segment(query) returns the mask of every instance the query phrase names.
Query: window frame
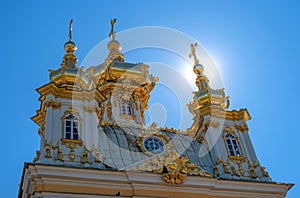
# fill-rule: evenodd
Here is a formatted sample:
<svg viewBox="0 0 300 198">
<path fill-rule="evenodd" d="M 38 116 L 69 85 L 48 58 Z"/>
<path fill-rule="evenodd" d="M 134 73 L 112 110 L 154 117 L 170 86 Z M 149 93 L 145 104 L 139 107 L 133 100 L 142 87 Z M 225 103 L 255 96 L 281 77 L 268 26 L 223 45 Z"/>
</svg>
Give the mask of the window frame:
<svg viewBox="0 0 300 198">
<path fill-rule="evenodd" d="M 64 123 L 64 137 L 65 139 L 76 140 L 80 140 L 79 133 L 80 120 L 79 120 L 78 116 L 71 114 L 69 114 L 65 116 Z M 69 131 L 68 129 L 69 127 Z"/>
<path fill-rule="evenodd" d="M 122 100 L 121 103 L 121 114 L 125 115 L 134 116 L 134 109 L 131 104 L 131 101 L 127 100 Z"/>
<path fill-rule="evenodd" d="M 229 156 L 241 157 L 243 156 L 241 150 L 240 144 L 238 139 L 235 135 L 230 133 L 226 133 L 224 136 L 224 140 Z"/>
</svg>

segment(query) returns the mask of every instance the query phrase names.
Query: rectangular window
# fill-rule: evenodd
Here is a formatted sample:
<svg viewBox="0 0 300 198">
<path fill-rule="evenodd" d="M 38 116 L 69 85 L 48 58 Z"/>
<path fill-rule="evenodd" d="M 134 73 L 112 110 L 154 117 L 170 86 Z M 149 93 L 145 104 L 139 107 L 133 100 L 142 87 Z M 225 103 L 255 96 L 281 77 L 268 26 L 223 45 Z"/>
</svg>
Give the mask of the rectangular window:
<svg viewBox="0 0 300 198">
<path fill-rule="evenodd" d="M 122 114 L 129 115 L 133 115 L 133 111 L 132 107 L 130 103 L 130 101 L 127 101 L 123 100 L 122 103 L 121 110 Z"/>
<path fill-rule="evenodd" d="M 225 136 L 226 138 L 226 142 L 228 149 L 230 155 L 233 156 L 241 156 L 240 150 L 239 149 L 237 140 L 235 136 L 230 134 L 226 134 Z"/>
<path fill-rule="evenodd" d="M 65 120 L 65 137 L 66 139 L 70 139 L 79 140 L 79 132 L 78 134 L 79 128 L 79 121 L 77 117 L 73 115 L 68 115 Z"/>
</svg>

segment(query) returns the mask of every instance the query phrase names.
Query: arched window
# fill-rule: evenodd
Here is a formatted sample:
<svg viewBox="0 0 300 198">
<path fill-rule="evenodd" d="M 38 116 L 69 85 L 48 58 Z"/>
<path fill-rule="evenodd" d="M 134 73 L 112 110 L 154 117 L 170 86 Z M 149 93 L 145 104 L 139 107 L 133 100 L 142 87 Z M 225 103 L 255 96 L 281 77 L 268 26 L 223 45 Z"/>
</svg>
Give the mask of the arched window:
<svg viewBox="0 0 300 198">
<path fill-rule="evenodd" d="M 79 129 L 79 120 L 76 116 L 72 115 L 68 115 L 65 119 L 65 138 L 68 139 L 79 140 L 78 127 Z"/>
<path fill-rule="evenodd" d="M 231 134 L 226 134 L 225 136 L 226 142 L 229 152 L 231 156 L 241 156 L 241 154 L 238 144 L 237 140 L 235 136 Z"/>
<path fill-rule="evenodd" d="M 122 114 L 127 115 L 133 115 L 133 111 L 132 107 L 130 103 L 130 101 L 122 100 L 122 104 L 121 109 Z"/>
</svg>

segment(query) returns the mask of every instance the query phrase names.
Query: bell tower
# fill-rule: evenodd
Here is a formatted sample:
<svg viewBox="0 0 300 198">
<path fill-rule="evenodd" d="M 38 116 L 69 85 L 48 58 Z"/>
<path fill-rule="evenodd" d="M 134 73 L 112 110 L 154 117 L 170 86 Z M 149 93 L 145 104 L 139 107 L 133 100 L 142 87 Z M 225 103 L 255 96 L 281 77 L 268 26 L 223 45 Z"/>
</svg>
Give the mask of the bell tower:
<svg viewBox="0 0 300 198">
<path fill-rule="evenodd" d="M 38 132 L 41 138 L 40 150 L 36 154 L 34 161 L 36 163 L 60 165 L 65 165 L 72 164 L 72 166 L 81 166 L 86 164 L 90 167 L 100 167 L 104 164 L 87 162 L 101 162 L 88 152 L 93 149 L 87 147 L 87 145 L 97 145 L 97 140 L 96 136 L 98 128 L 98 124 L 97 114 L 100 110 L 99 104 L 106 99 L 103 95 L 94 85 L 91 89 L 92 80 L 87 77 L 83 67 L 77 68 L 77 58 L 75 54 L 77 47 L 72 38 L 72 30 L 73 20 L 70 20 L 68 39 L 64 46 L 65 52 L 60 68 L 56 70 L 49 70 L 50 76 L 50 82 L 36 90 L 40 95 L 41 106 L 36 115 L 31 119 L 40 126 Z"/>
<path fill-rule="evenodd" d="M 116 19 L 112 19 L 111 22 L 111 31 L 109 35 L 111 39 L 107 46 L 109 53 L 105 61 L 100 67 L 104 69 L 97 74 L 97 87 L 104 96 L 106 100 L 99 104 L 103 110 L 103 114 L 101 117 L 100 125 L 109 125 L 128 126 L 142 128 L 146 127 L 145 126 L 144 110 L 148 109 L 148 100 L 150 96 L 150 93 L 159 79 L 149 74 L 149 66 L 142 63 L 132 64 L 134 63 L 128 63 L 124 61 L 124 56 L 120 51 L 121 49 L 120 42 L 116 40 L 116 34 L 114 30 Z"/>
<path fill-rule="evenodd" d="M 204 66 L 200 64 L 196 56 L 195 50 L 198 44 L 191 44 L 191 50 L 190 57 L 194 57 L 194 65 L 193 69 L 195 74 L 197 75 L 195 83 L 198 89 L 194 94 L 193 101 L 187 105 L 194 118 L 194 123 L 187 131 L 188 135 L 197 141 L 209 151 L 215 164 L 214 168 L 215 175 L 230 179 L 238 179 L 242 177 L 247 178 L 255 179 L 263 181 L 271 181 L 269 174 L 265 171 L 265 167 L 261 166 L 260 165 L 251 142 L 248 131 L 247 121 L 251 119 L 247 109 L 233 110 L 229 111 L 228 109 L 230 105 L 229 96 L 225 95 L 224 88 L 218 89 L 213 89 L 210 87 L 208 78 L 204 74 Z"/>
</svg>

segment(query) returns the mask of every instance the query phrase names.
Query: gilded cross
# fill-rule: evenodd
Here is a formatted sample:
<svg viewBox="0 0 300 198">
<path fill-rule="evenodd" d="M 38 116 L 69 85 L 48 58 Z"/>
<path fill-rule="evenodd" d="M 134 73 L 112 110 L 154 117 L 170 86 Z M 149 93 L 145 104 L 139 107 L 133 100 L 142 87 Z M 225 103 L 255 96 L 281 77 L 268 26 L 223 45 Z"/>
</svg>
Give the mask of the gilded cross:
<svg viewBox="0 0 300 198">
<path fill-rule="evenodd" d="M 189 45 L 191 46 L 191 51 L 189 55 L 189 57 L 190 59 L 193 55 L 194 59 L 194 63 L 195 65 L 198 64 L 199 64 L 199 60 L 197 59 L 195 51 L 198 44 L 197 43 L 197 42 L 194 44 Z"/>
<path fill-rule="evenodd" d="M 110 35 L 108 36 L 113 38 L 115 33 L 114 31 L 114 27 L 117 20 L 116 18 L 115 18 L 111 20 L 111 30 L 109 34 Z"/>
<path fill-rule="evenodd" d="M 70 20 L 69 30 L 68 37 L 69 35 L 69 40 L 72 41 L 72 27 L 73 19 Z"/>
</svg>

